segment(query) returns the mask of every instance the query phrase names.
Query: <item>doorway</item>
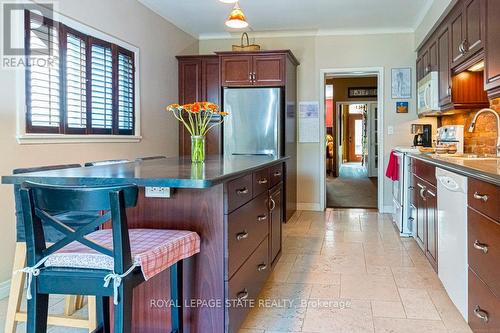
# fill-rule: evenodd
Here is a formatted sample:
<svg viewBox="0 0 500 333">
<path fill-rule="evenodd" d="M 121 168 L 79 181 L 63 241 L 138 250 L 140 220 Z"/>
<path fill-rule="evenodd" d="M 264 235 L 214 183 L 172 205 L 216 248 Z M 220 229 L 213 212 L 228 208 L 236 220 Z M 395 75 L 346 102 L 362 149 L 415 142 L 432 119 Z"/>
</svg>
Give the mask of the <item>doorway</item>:
<svg viewBox="0 0 500 333">
<path fill-rule="evenodd" d="M 378 96 L 377 92 L 378 84 L 378 76 L 367 72 L 365 76 L 357 75 L 325 75 L 325 128 L 327 147 L 325 155 L 325 206 L 329 208 L 364 208 L 377 209 L 379 205 L 378 170 Z"/>
</svg>

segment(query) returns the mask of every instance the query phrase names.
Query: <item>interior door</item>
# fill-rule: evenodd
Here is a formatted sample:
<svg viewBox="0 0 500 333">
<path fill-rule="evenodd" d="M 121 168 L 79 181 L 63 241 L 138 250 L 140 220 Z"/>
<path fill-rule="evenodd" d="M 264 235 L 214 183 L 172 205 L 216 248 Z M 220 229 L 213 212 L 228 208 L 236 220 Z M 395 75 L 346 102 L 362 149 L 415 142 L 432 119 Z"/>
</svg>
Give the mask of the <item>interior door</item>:
<svg viewBox="0 0 500 333">
<path fill-rule="evenodd" d="M 349 117 L 348 124 L 348 162 L 362 162 L 362 138 L 363 118 L 362 114 L 349 114 L 348 119 Z"/>
</svg>

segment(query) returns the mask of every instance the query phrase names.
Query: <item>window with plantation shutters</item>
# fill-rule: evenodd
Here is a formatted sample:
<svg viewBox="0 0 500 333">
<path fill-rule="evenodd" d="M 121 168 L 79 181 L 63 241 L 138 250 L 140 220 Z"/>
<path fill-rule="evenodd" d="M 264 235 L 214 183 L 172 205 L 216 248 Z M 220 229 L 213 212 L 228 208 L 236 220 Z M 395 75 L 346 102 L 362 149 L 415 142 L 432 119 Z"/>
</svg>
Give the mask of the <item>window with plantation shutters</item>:
<svg viewBox="0 0 500 333">
<path fill-rule="evenodd" d="M 124 51 L 119 51 L 118 56 L 118 125 L 120 133 L 132 133 L 134 129 L 134 62 L 132 53 Z"/>
<path fill-rule="evenodd" d="M 27 107 L 26 126 L 26 133 L 89 134 L 134 135 L 135 127 L 135 61 L 134 52 L 112 43 L 94 37 L 57 22 L 30 12 L 26 10 L 25 21 L 25 38 L 28 57 L 50 57 L 51 66 L 42 67 L 32 66 L 26 68 L 26 103 Z"/>
<path fill-rule="evenodd" d="M 29 47 L 29 51 L 28 55 L 32 57 L 50 57 L 53 61 L 50 66 L 41 67 L 33 66 L 27 66 L 27 79 L 30 83 L 27 87 L 27 94 L 28 98 L 27 103 L 30 111 L 28 116 L 29 128 L 38 128 L 40 132 L 53 133 L 58 133 L 61 122 L 61 110 L 60 106 L 61 96 L 61 75 L 59 59 L 60 46 L 59 43 L 59 28 L 46 18 L 36 15 L 31 15 L 28 19 L 26 25 L 29 29 L 26 34 L 26 42 Z"/>
</svg>

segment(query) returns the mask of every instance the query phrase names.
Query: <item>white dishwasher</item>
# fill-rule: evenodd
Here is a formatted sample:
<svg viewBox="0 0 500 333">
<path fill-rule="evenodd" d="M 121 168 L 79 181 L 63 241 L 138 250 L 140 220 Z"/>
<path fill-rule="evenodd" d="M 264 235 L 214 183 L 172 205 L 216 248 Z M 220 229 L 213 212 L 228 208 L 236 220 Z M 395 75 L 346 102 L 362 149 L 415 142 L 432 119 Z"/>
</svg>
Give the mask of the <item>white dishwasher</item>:
<svg viewBox="0 0 500 333">
<path fill-rule="evenodd" d="M 462 176 L 436 167 L 437 188 L 438 220 L 438 274 L 449 296 L 464 318 L 467 322 L 468 304 L 468 280 L 467 276 L 468 272 L 467 251 L 467 178 Z"/>
</svg>

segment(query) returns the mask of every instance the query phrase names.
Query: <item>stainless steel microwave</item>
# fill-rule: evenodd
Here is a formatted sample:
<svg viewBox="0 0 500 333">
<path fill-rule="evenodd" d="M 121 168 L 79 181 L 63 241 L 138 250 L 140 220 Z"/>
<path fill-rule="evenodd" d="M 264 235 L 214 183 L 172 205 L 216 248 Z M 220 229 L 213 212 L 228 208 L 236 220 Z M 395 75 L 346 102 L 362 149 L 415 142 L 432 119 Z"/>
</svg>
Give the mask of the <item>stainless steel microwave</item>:
<svg viewBox="0 0 500 333">
<path fill-rule="evenodd" d="M 418 108 L 418 113 L 422 114 L 439 111 L 439 91 L 438 72 L 434 71 L 428 74 L 418 82 L 417 104 Z"/>
</svg>

